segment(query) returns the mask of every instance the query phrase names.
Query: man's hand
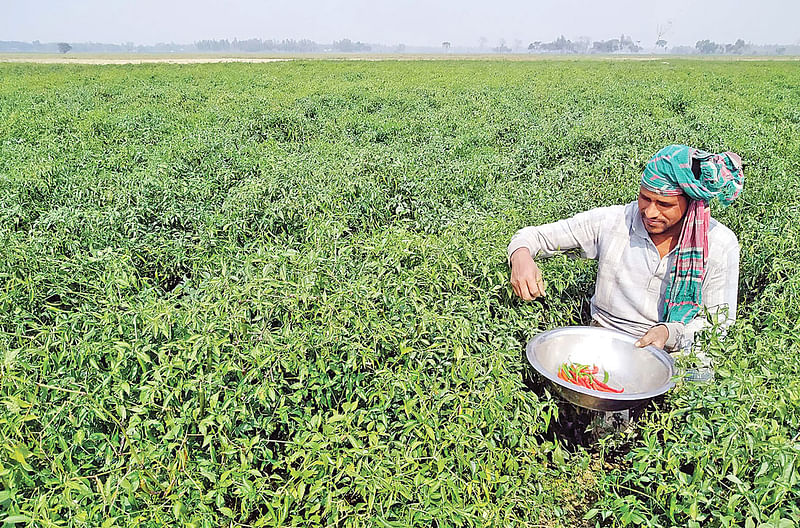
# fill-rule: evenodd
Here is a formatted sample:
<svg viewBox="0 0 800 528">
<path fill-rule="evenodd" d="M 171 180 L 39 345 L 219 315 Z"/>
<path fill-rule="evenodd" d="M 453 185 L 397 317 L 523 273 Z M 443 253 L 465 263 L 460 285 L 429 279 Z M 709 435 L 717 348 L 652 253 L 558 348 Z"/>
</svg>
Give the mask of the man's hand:
<svg viewBox="0 0 800 528">
<path fill-rule="evenodd" d="M 511 257 L 511 284 L 515 294 L 524 300 L 532 300 L 538 297 L 545 295 L 545 286 L 540 269 L 534 261 L 527 249 L 521 248 L 513 253 Z"/>
<path fill-rule="evenodd" d="M 669 336 L 669 329 L 664 325 L 659 324 L 649 329 L 639 340 L 635 342 L 635 346 L 640 348 L 645 346 L 652 345 L 658 348 L 664 349 L 665 344 Z"/>
</svg>

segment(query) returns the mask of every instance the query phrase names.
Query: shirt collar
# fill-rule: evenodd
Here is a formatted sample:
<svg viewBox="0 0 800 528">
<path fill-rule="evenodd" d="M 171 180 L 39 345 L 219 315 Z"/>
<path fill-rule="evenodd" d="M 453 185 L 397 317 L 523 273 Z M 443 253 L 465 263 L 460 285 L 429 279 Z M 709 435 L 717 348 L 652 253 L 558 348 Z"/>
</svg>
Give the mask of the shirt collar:
<svg viewBox="0 0 800 528">
<path fill-rule="evenodd" d="M 630 230 L 632 234 L 641 238 L 645 239 L 649 239 L 649 234 L 646 229 L 642 221 L 641 216 L 638 209 L 637 202 L 633 202 L 631 205 L 631 214 L 632 218 L 630 226 Z"/>
</svg>

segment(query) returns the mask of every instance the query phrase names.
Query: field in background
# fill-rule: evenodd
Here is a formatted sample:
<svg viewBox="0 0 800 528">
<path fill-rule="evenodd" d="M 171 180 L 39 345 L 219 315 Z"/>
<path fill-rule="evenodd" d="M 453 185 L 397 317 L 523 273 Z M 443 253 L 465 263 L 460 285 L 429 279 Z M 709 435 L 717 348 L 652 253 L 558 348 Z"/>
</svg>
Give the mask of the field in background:
<svg viewBox="0 0 800 528">
<path fill-rule="evenodd" d="M 91 66 L 0 64 L 0 479 L 0 526 L 274 526 L 278 525 L 505 526 L 794 526 L 800 523 L 798 458 L 800 450 L 800 270 L 800 71 L 794 62 L 669 61 L 490 61 L 374 62 L 297 61 L 266 64 Z M 504 248 L 516 229 L 634 198 L 641 168 L 652 153 L 672 142 L 740 153 L 745 163 L 745 194 L 730 208 L 713 212 L 737 234 L 742 246 L 739 320 L 724 343 L 710 336 L 703 345 L 716 362 L 716 381 L 707 385 L 680 385 L 645 411 L 631 437 L 594 442 L 574 429 L 575 413 L 530 377 L 522 352 L 526 340 L 544 329 L 584 322 L 595 268 L 581 259 L 554 258 L 542 264 L 550 288 L 547 302 L 523 303 L 512 297 Z"/>
</svg>

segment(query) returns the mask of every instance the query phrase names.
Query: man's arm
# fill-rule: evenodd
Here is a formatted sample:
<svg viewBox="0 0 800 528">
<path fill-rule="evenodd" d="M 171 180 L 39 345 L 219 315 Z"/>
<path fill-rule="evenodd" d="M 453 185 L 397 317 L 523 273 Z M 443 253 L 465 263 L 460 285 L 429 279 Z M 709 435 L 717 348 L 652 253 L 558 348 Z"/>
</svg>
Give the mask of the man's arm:
<svg viewBox="0 0 800 528">
<path fill-rule="evenodd" d="M 597 255 L 598 233 L 604 217 L 605 209 L 594 209 L 554 223 L 523 228 L 514 235 L 508 247 L 508 259 L 511 266 L 511 283 L 515 293 L 524 300 L 531 300 L 545 294 L 545 285 L 541 272 L 532 258 L 538 256 L 549 257 L 563 250 L 580 248 L 585 256 L 594 259 Z"/>
<path fill-rule="evenodd" d="M 543 225 L 526 227 L 518 231 L 513 237 L 508 247 L 509 264 L 511 261 L 511 257 L 518 249 L 527 248 L 530 255 L 534 258 L 538 256 L 549 257 L 561 251 L 580 248 L 586 258 L 597 258 L 598 234 L 604 219 L 609 218 L 608 208 L 599 208 L 580 213 L 570 218 Z"/>
<path fill-rule="evenodd" d="M 703 309 L 708 311 L 708 316 L 720 323 L 723 333 L 735 322 L 737 305 L 740 250 L 737 242 L 730 247 L 718 265 L 709 267 L 706 272 L 706 276 L 702 286 L 703 302 Z M 690 347 L 694 340 L 695 335 L 712 324 L 705 312 L 702 312 L 688 323 L 672 322 L 666 322 L 655 326 L 639 340 L 638 346 L 645 346 L 650 343 L 669 350 L 678 350 Z M 666 329 L 662 345 L 662 329 Z"/>
</svg>

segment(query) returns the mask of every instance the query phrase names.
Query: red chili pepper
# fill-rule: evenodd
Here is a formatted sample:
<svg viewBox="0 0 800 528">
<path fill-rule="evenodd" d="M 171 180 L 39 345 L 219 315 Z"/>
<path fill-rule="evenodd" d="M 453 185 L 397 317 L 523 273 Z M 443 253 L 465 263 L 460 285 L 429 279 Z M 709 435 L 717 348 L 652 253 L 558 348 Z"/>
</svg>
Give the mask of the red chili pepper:
<svg viewBox="0 0 800 528">
<path fill-rule="evenodd" d="M 625 390 L 623 389 L 616 389 L 598 380 L 595 380 L 596 384 L 600 387 L 600 390 L 607 392 L 617 393 L 621 393 Z"/>
<path fill-rule="evenodd" d="M 595 378 L 594 375 L 599 373 L 599 368 L 595 365 L 590 366 L 586 365 L 570 363 L 563 363 L 560 367 L 558 373 L 558 377 L 563 380 L 574 384 L 583 387 L 602 392 L 620 393 L 624 392 L 624 389 L 618 389 L 608 386 L 605 382 Z M 607 380 L 608 373 L 604 372 Z"/>
</svg>

